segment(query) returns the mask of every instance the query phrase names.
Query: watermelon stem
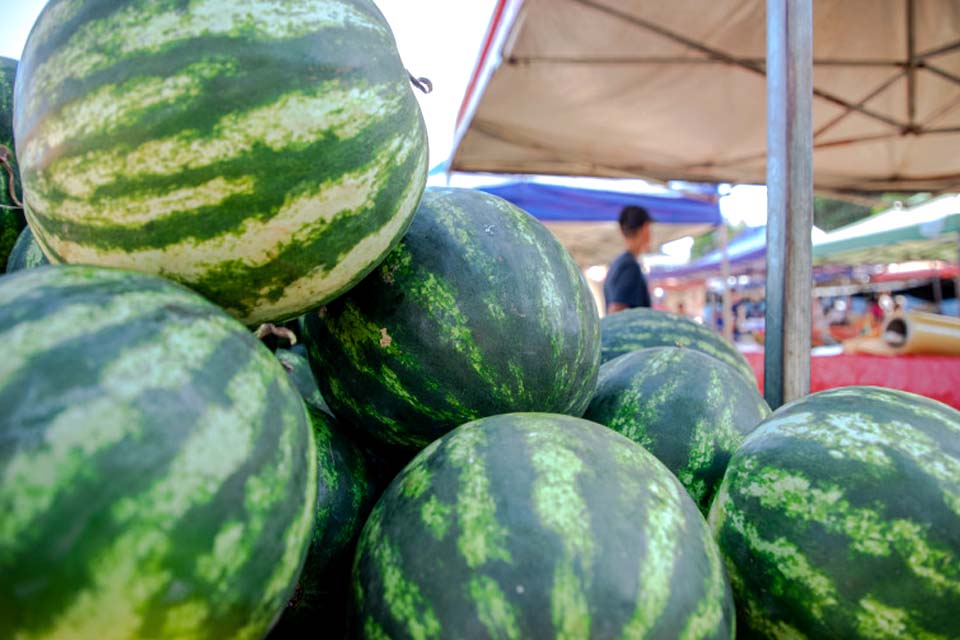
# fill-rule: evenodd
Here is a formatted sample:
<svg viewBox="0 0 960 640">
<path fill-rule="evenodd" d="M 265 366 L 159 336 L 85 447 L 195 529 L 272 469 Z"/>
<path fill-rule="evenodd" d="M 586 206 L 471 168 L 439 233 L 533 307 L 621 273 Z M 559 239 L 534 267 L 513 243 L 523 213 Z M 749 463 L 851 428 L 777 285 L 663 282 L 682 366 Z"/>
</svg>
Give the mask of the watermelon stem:
<svg viewBox="0 0 960 640">
<path fill-rule="evenodd" d="M 431 93 L 433 89 L 432 81 L 425 77 L 416 77 L 408 71 L 408 75 L 411 83 L 425 94 Z"/>
<path fill-rule="evenodd" d="M 13 168 L 9 160 L 12 154 L 7 146 L 0 144 L 0 162 L 4 167 L 8 175 L 8 179 L 7 183 L 9 195 L 16 207 L 8 207 L 23 209 L 23 204 L 16 195 L 15 188 L 15 178 Z"/>
<path fill-rule="evenodd" d="M 264 341 L 265 338 L 272 336 L 276 338 L 285 339 L 289 342 L 290 346 L 296 345 L 298 341 L 296 334 L 288 328 L 270 323 L 266 323 L 259 326 L 254 334 L 257 339 Z M 266 346 L 274 353 L 278 345 L 275 339 L 265 341 Z"/>
</svg>

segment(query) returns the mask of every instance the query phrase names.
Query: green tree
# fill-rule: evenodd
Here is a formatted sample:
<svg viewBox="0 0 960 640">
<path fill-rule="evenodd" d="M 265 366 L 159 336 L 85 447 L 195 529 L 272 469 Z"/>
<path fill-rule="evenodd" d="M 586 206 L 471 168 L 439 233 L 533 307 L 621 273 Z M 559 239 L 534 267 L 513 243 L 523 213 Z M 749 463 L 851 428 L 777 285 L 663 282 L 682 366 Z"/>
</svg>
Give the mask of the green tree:
<svg viewBox="0 0 960 640">
<path fill-rule="evenodd" d="M 701 257 L 714 250 L 718 250 L 721 248 L 719 228 L 715 229 L 694 239 L 694 243 L 691 252 L 691 260 Z M 728 235 L 728 242 L 731 241 L 745 229 L 747 225 L 743 223 L 736 225 L 725 223 Z"/>
</svg>

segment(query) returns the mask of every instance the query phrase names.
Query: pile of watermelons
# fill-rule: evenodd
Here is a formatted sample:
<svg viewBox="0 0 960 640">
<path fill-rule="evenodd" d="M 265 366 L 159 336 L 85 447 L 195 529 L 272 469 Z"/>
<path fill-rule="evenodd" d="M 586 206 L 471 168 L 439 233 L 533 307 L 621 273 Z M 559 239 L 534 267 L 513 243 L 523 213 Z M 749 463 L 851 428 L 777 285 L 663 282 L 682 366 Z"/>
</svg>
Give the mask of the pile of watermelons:
<svg viewBox="0 0 960 640">
<path fill-rule="evenodd" d="M 0 142 L 16 154 L 0 157 L 0 259 L 9 265 L 0 288 L 0 638 L 668 638 L 787 637 L 831 638 L 960 637 L 960 413 L 924 398 L 878 388 L 849 388 L 810 396 L 770 414 L 744 358 L 715 334 L 684 318 L 638 309 L 599 320 L 586 283 L 564 248 L 532 217 L 493 195 L 458 189 L 426 190 L 426 129 L 388 25 L 371 0 L 227 1 L 51 0 L 34 27 L 20 62 L 0 60 Z"/>
</svg>

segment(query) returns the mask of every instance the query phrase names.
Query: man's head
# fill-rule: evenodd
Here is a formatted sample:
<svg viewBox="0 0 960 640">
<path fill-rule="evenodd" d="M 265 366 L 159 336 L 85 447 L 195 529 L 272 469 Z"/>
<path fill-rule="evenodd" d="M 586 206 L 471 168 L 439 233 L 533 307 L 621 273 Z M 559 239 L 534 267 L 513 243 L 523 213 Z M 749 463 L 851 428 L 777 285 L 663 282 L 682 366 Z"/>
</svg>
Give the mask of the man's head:
<svg viewBox="0 0 960 640">
<path fill-rule="evenodd" d="M 637 257 L 649 249 L 651 234 L 651 224 L 652 220 L 649 214 L 644 208 L 636 206 L 626 206 L 621 211 L 619 217 L 619 225 L 626 242 L 627 250 L 632 254 Z"/>
</svg>

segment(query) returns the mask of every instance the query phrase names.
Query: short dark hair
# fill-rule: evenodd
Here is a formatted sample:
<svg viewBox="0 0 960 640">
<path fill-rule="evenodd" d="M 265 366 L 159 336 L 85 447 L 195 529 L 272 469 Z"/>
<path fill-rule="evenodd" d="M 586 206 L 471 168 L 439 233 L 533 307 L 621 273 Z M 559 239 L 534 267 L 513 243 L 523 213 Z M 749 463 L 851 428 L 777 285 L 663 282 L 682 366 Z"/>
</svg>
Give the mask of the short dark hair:
<svg viewBox="0 0 960 640">
<path fill-rule="evenodd" d="M 637 206 L 629 205 L 623 208 L 619 215 L 619 224 L 622 232 L 626 235 L 631 235 L 653 220 L 645 208 Z"/>
</svg>

